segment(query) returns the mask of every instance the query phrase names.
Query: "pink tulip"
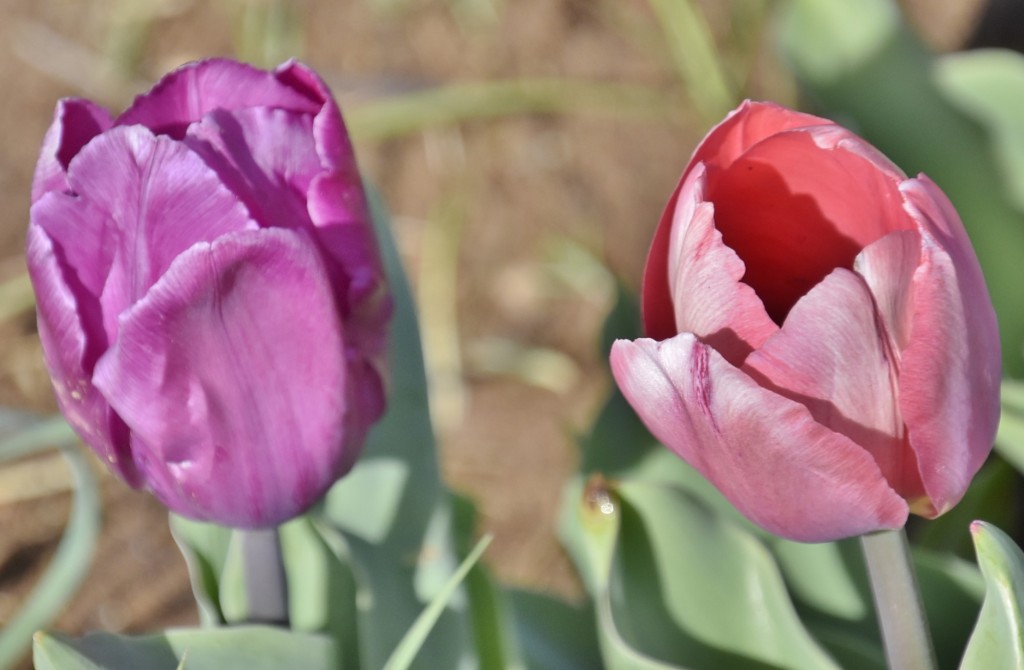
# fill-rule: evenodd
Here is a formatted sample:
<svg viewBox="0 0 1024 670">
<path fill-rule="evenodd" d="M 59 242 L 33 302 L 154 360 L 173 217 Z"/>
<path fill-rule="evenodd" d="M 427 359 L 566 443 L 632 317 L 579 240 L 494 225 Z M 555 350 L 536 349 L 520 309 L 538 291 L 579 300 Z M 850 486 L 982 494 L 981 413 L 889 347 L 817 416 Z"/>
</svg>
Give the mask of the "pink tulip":
<svg viewBox="0 0 1024 670">
<path fill-rule="evenodd" d="M 829 121 L 769 104 L 746 102 L 709 133 L 696 151 L 666 209 L 649 252 L 642 290 L 646 338 L 613 344 L 611 368 L 621 390 L 655 436 L 712 482 L 742 513 L 771 533 L 802 541 L 826 541 L 904 525 L 909 511 L 932 519 L 956 505 L 990 451 L 999 415 L 1000 350 L 994 312 L 976 259 L 958 215 L 940 189 L 924 175 L 910 179 L 868 143 Z"/>
<path fill-rule="evenodd" d="M 361 181 L 340 112 L 322 80 L 309 68 L 291 61 L 268 73 L 228 60 L 207 60 L 174 70 L 116 119 L 88 100 L 66 99 L 58 105 L 36 169 L 28 237 L 28 266 L 37 293 L 39 333 L 60 409 L 85 442 L 127 483 L 148 488 L 175 513 L 238 527 L 271 526 L 303 512 L 354 464 L 370 425 L 383 414 L 385 337 L 391 308 Z"/>
</svg>

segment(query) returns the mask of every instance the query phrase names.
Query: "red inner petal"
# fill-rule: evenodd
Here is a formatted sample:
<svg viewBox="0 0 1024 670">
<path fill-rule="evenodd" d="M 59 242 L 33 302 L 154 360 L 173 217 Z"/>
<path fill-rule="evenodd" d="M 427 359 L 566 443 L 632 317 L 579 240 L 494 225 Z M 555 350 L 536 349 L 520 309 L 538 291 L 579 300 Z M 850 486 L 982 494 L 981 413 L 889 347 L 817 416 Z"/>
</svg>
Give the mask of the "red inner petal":
<svg viewBox="0 0 1024 670">
<path fill-rule="evenodd" d="M 780 326 L 795 302 L 836 268 L 851 268 L 857 252 L 890 231 L 913 227 L 902 209 L 898 188 L 899 176 L 844 148 L 821 148 L 810 133 L 795 132 L 779 134 L 757 145 L 732 164 L 709 179 L 709 199 L 715 204 L 715 224 L 727 245 L 734 249 L 747 266 L 743 281 L 754 288 L 772 319 Z"/>
</svg>

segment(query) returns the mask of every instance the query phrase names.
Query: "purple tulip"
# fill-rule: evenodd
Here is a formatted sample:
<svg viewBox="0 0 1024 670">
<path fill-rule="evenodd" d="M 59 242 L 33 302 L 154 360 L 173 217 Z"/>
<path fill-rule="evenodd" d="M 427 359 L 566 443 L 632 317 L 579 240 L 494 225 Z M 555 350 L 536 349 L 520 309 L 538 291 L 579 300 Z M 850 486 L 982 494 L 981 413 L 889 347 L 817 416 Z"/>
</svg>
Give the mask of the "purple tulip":
<svg viewBox="0 0 1024 670">
<path fill-rule="evenodd" d="M 386 332 L 392 308 L 353 151 L 339 111 L 323 81 L 306 66 L 291 61 L 268 73 L 227 59 L 191 63 L 172 72 L 116 119 L 88 100 L 69 99 L 59 102 L 36 168 L 28 240 L 28 267 L 37 293 L 39 334 L 60 408 L 83 440 L 129 485 L 149 488 L 171 511 L 236 527 L 270 527 L 303 512 L 354 464 L 370 426 L 383 414 Z"/>
</svg>

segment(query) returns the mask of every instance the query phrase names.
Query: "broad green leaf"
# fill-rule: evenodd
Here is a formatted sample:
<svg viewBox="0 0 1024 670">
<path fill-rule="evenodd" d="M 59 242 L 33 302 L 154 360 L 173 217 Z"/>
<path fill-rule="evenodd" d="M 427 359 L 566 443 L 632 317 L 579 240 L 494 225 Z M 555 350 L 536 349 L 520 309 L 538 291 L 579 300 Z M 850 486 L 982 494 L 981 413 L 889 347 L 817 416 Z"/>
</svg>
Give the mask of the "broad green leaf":
<svg viewBox="0 0 1024 670">
<path fill-rule="evenodd" d="M 976 626 L 966 649 L 961 667 L 965 670 L 985 670 L 996 668 L 1011 670 L 1024 668 L 1024 554 L 1004 532 L 985 522 L 977 521 L 970 526 L 978 556 L 978 562 L 985 580 L 986 594 Z"/>
<path fill-rule="evenodd" d="M 375 224 L 395 306 L 390 343 L 391 375 L 387 413 L 371 431 L 365 452 L 351 472 L 334 485 L 319 508 L 311 514 L 326 542 L 333 547 L 346 547 L 356 579 L 360 659 L 366 668 L 381 667 L 426 606 L 439 594 L 458 564 L 452 544 L 451 505 L 441 482 L 427 400 L 426 383 L 415 310 L 385 214 L 378 200 L 371 197 Z M 474 654 L 463 594 L 457 592 L 434 626 L 413 666 L 419 668 L 456 667 Z"/>
<path fill-rule="evenodd" d="M 471 569 L 481 557 L 493 538 L 486 535 L 465 559 L 455 572 L 417 619 L 396 648 L 384 666 L 384 670 L 407 670 L 421 650 L 431 630 L 436 624 L 445 608 Z"/>
<path fill-rule="evenodd" d="M 1005 379 L 1002 384 L 1002 409 L 995 447 L 999 454 L 1009 462 L 1019 473 L 1024 473 L 1024 382 L 1015 380 Z"/>
<path fill-rule="evenodd" d="M 93 633 L 77 639 L 58 634 L 40 633 L 35 636 L 34 657 L 36 670 L 170 670 L 181 667 L 187 670 L 279 670 L 283 668 L 301 668 L 305 670 L 335 670 L 333 642 L 327 637 L 262 626 L 240 626 L 214 629 L 176 629 L 153 635 L 134 637 L 105 633 Z"/>
<path fill-rule="evenodd" d="M 594 592 L 603 654 L 608 668 L 756 668 L 777 667 L 822 669 L 837 667 L 801 624 L 772 556 L 756 537 L 700 502 L 694 495 L 676 486 L 643 481 L 624 480 L 610 487 L 600 480 L 592 480 L 576 503 L 580 546 L 570 547 L 578 564 L 585 563 Z"/>
<path fill-rule="evenodd" d="M 360 667 L 356 597 L 357 586 L 348 554 L 330 546 L 307 517 L 300 517 L 280 527 L 281 546 L 287 576 L 289 603 L 289 618 L 292 629 L 303 632 L 327 634 L 334 640 L 337 655 L 335 667 L 354 670 Z"/>
<path fill-rule="evenodd" d="M 30 647 L 33 633 L 52 622 L 86 576 L 94 554 L 100 527 L 100 503 L 97 483 L 86 457 L 77 447 L 69 444 L 78 440 L 62 420 L 58 417 L 18 430 L 13 436 L 6 436 L 0 444 L 0 462 L 15 455 L 22 455 L 58 445 L 72 472 L 75 486 L 70 517 L 55 554 L 42 577 L 11 619 L 0 630 L 0 667 L 12 666 Z"/>
<path fill-rule="evenodd" d="M 993 149 L 994 138 L 977 121 L 957 108 L 936 81 L 942 76 L 939 62 L 900 21 L 895 3 L 890 0 L 870 0 L 854 3 L 844 0 L 790 0 L 782 5 L 781 47 L 808 96 L 820 112 L 852 128 L 877 147 L 911 176 L 923 171 L 946 192 L 962 217 L 986 277 L 991 296 L 999 318 L 1004 368 L 1009 375 L 1024 378 L 1024 302 L 1020 289 L 1020 259 L 1024 254 L 1024 212 L 1003 186 L 1009 182 Z"/>
<path fill-rule="evenodd" d="M 592 670 L 602 667 L 599 644 L 595 628 L 595 613 L 590 602 L 584 607 L 574 606 L 544 594 L 514 589 L 504 592 L 512 612 L 524 668 L 528 670 Z"/>
<path fill-rule="evenodd" d="M 221 603 L 221 576 L 224 570 L 232 534 L 231 529 L 210 523 L 196 521 L 171 513 L 169 517 L 170 531 L 186 562 L 193 594 L 198 606 L 201 623 L 205 626 L 216 626 L 226 622 Z"/>
<path fill-rule="evenodd" d="M 936 81 L 948 100 L 959 109 L 988 129 L 994 155 L 999 159 L 1003 178 L 1003 186 L 1014 200 L 1018 209 L 1024 210 L 1024 93 L 1024 55 L 1007 49 L 985 49 L 947 55 L 937 60 Z"/>
</svg>

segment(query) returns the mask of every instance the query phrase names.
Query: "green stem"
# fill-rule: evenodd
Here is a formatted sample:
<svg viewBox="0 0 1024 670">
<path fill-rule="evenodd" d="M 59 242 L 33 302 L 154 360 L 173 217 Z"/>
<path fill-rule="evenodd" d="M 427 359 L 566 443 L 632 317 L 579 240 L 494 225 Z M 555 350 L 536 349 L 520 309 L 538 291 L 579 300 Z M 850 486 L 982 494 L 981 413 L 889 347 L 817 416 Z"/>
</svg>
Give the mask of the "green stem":
<svg viewBox="0 0 1024 670">
<path fill-rule="evenodd" d="M 240 530 L 244 562 L 244 575 L 248 614 L 247 621 L 253 623 L 262 623 L 276 625 L 287 628 L 289 624 L 287 583 L 278 528 L 262 530 Z"/>
<path fill-rule="evenodd" d="M 874 533 L 862 536 L 861 543 L 865 557 L 889 667 L 893 669 L 934 670 L 937 664 L 924 610 L 911 561 L 909 546 L 904 532 L 900 530 Z"/>
</svg>

